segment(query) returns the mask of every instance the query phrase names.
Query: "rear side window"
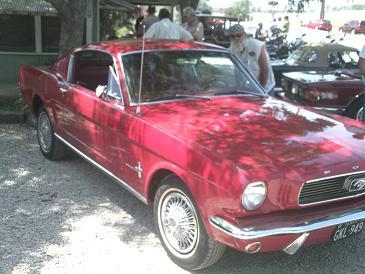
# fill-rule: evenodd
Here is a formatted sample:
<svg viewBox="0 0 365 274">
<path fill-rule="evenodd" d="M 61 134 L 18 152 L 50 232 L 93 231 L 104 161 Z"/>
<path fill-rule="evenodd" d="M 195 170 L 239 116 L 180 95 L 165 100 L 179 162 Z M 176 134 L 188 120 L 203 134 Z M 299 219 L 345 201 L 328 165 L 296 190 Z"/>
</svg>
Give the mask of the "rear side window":
<svg viewBox="0 0 365 274">
<path fill-rule="evenodd" d="M 73 68 L 69 77 L 70 82 L 81 86 L 93 91 L 100 85 L 106 86 L 108 82 L 109 66 L 113 66 L 113 58 L 109 54 L 97 51 L 86 50 L 75 53 L 72 64 Z"/>
</svg>

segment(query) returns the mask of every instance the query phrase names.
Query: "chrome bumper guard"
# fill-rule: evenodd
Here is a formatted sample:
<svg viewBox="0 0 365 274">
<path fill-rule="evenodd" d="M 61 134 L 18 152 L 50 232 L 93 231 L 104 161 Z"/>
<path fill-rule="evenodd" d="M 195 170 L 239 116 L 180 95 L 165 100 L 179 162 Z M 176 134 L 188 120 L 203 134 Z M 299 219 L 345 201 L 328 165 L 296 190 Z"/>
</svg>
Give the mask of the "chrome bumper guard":
<svg viewBox="0 0 365 274">
<path fill-rule="evenodd" d="M 283 235 L 294 234 L 301 234 L 310 232 L 316 230 L 338 225 L 349 222 L 358 220 L 365 219 L 365 206 L 359 208 L 348 212 L 342 213 L 310 220 L 298 224 L 294 224 L 291 226 L 282 226 L 278 225 L 269 227 L 248 227 L 240 228 L 233 224 L 217 216 L 210 217 L 209 222 L 215 227 L 229 235 L 238 239 L 247 240 L 253 240 L 266 237 Z"/>
</svg>

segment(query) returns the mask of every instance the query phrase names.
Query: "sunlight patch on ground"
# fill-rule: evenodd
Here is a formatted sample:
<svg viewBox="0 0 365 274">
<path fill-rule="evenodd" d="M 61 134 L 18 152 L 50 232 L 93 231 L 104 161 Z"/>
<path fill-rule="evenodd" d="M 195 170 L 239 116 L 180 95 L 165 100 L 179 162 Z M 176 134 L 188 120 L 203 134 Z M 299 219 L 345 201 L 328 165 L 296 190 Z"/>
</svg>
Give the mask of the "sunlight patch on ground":
<svg viewBox="0 0 365 274">
<path fill-rule="evenodd" d="M 45 245 L 40 253 L 32 256 L 37 256 L 44 253 L 49 260 L 42 259 L 45 263 L 39 273 L 130 273 L 145 269 L 146 264 L 151 266 L 151 271 L 157 271 L 160 267 L 161 260 L 166 261 L 164 264 L 164 269 L 159 269 L 160 273 L 178 273 L 176 267 L 168 258 L 160 245 L 157 236 L 152 233 L 139 237 L 133 237 L 134 231 L 127 230 L 134 221 L 130 215 L 109 209 L 101 208 L 99 211 L 91 215 L 83 217 L 77 221 L 73 220 L 68 221 L 70 226 L 68 230 L 61 233 L 66 242 L 63 246 L 57 245 Z M 22 273 L 31 267 L 21 263 L 12 273 Z M 186 273 L 182 269 L 180 273 Z M 63 264 L 66 260 L 68 265 Z"/>
</svg>

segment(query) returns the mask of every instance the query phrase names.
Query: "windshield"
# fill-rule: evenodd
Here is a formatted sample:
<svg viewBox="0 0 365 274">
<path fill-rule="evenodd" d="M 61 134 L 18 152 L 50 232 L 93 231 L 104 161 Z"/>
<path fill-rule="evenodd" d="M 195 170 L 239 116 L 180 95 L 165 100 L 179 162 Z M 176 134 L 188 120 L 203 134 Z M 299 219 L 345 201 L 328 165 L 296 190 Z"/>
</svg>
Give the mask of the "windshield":
<svg viewBox="0 0 365 274">
<path fill-rule="evenodd" d="M 167 51 L 145 52 L 143 70 L 143 74 L 141 98 L 141 103 L 148 102 L 188 98 L 193 99 L 206 98 L 210 96 L 217 96 L 236 92 L 262 94 L 262 92 L 256 83 L 233 57 L 230 53 L 214 51 L 185 51 Z M 138 99 L 141 59 L 141 53 L 137 53 L 123 56 L 122 59 L 123 68 L 125 73 L 125 79 L 131 103 L 137 103 Z"/>
</svg>

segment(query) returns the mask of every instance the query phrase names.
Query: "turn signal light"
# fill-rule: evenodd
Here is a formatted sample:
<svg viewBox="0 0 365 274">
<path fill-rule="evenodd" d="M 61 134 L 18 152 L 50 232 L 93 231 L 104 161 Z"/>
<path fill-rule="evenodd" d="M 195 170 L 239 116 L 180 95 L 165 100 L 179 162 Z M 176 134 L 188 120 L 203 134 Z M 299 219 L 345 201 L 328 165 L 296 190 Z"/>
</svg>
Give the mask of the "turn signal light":
<svg viewBox="0 0 365 274">
<path fill-rule="evenodd" d="M 254 253 L 258 252 L 261 248 L 261 243 L 259 242 L 255 242 L 253 243 L 252 243 L 248 245 L 245 247 L 245 251 L 248 253 Z"/>
</svg>

